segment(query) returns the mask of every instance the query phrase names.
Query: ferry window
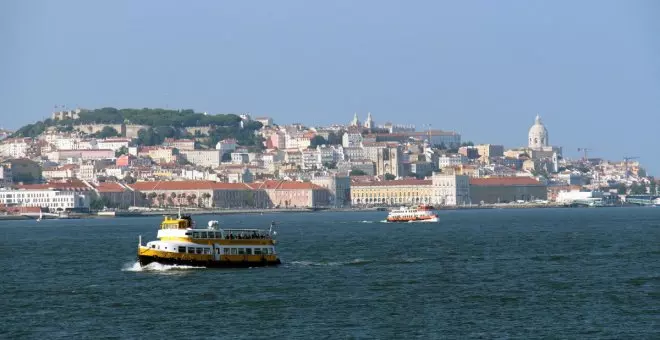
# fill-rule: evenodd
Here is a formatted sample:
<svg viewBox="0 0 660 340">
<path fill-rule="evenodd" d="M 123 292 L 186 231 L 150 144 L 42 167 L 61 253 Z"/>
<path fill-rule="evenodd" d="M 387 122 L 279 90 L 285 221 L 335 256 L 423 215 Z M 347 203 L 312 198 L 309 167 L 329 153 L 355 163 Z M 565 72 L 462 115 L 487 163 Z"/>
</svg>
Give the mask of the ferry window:
<svg viewBox="0 0 660 340">
<path fill-rule="evenodd" d="M 204 250 L 204 254 L 211 254 L 211 249 L 207 248 L 202 249 Z"/>
<path fill-rule="evenodd" d="M 185 253 L 186 251 L 186 247 L 184 246 L 180 246 L 179 245 L 178 250 L 181 253 Z"/>
<path fill-rule="evenodd" d="M 189 236 L 193 234 L 191 232 L 187 232 L 186 231 L 185 235 Z"/>
<path fill-rule="evenodd" d="M 274 253 L 273 249 L 274 250 L 273 248 L 268 248 L 268 252 L 269 254 L 273 254 Z"/>
<path fill-rule="evenodd" d="M 252 253 L 252 248 L 246 248 L 245 250 L 247 255 L 251 255 Z"/>
<path fill-rule="evenodd" d="M 199 232 L 193 232 L 193 238 L 199 238 Z"/>
<path fill-rule="evenodd" d="M 238 248 L 238 254 L 240 255 L 244 255 L 245 253 L 245 248 Z"/>
<path fill-rule="evenodd" d="M 206 238 L 208 237 L 207 232 L 201 232 L 201 238 Z"/>
<path fill-rule="evenodd" d="M 234 255 L 238 254 L 238 249 L 236 248 L 231 248 L 231 254 Z"/>
<path fill-rule="evenodd" d="M 262 254 L 268 254 L 269 252 L 268 253 L 268 248 L 262 248 Z"/>
<path fill-rule="evenodd" d="M 202 248 L 196 248 L 196 254 L 202 254 Z"/>
<path fill-rule="evenodd" d="M 151 248 L 155 248 L 155 245 L 151 245 Z"/>
<path fill-rule="evenodd" d="M 261 248 L 254 248 L 254 255 L 261 255 Z"/>
<path fill-rule="evenodd" d="M 191 247 L 188 247 L 188 253 L 190 254 L 194 254 L 195 252 L 195 248 Z"/>
<path fill-rule="evenodd" d="M 220 248 L 216 248 L 216 254 L 220 254 L 220 250 L 222 250 Z"/>
</svg>

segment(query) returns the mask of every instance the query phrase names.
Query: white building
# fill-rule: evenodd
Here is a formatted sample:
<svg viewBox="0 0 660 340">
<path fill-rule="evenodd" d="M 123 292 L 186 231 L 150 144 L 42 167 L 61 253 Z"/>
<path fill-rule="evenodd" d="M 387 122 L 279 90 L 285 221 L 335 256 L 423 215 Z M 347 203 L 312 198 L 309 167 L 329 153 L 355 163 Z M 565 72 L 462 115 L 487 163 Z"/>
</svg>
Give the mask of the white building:
<svg viewBox="0 0 660 340">
<path fill-rule="evenodd" d="M 215 167 L 220 165 L 222 156 L 221 151 L 217 150 L 179 150 L 179 154 L 189 162 L 195 165 L 200 166 L 204 166 Z"/>
<path fill-rule="evenodd" d="M 318 159 L 318 150 L 313 150 L 307 149 L 302 151 L 302 169 L 308 169 L 319 168 Z"/>
<path fill-rule="evenodd" d="M 448 174 L 434 173 L 432 176 L 432 204 L 445 205 L 451 206 L 469 204 L 470 202 L 470 192 L 469 177 L 464 175 L 452 175 Z"/>
<path fill-rule="evenodd" d="M 8 166 L 0 165 L 0 188 L 4 187 L 8 187 L 12 185 L 13 183 L 12 172 L 10 167 Z"/>
<path fill-rule="evenodd" d="M 250 162 L 249 154 L 244 152 L 232 152 L 231 155 L 231 162 L 234 164 L 246 164 Z"/>
<path fill-rule="evenodd" d="M 459 154 L 454 154 L 456 155 L 443 155 L 439 157 L 438 158 L 438 167 L 441 169 L 445 167 L 460 166 L 458 165 L 468 164 L 469 161 L 467 157 L 463 155 Z"/>
<path fill-rule="evenodd" d="M 346 148 L 351 147 L 360 147 L 363 140 L 362 134 L 359 131 L 355 130 L 350 130 L 346 132 L 345 132 L 342 138 L 342 146 Z"/>
<path fill-rule="evenodd" d="M 237 141 L 234 139 L 226 139 L 221 141 L 216 144 L 216 150 L 218 150 L 222 153 L 220 154 L 223 155 L 226 153 L 233 152 L 237 147 Z"/>
<path fill-rule="evenodd" d="M 15 206 L 38 207 L 47 208 L 52 212 L 80 209 L 88 209 L 90 205 L 90 197 L 81 192 L 57 190 L 51 190 L 45 189 L 43 190 L 0 190 L 0 204 L 11 206 Z"/>
<path fill-rule="evenodd" d="M 128 149 L 130 142 L 131 144 L 131 139 L 118 138 L 112 139 L 108 138 L 110 139 L 99 140 L 97 141 L 97 145 L 99 149 L 109 149 L 114 151 L 118 151 L 119 150 L 123 147 Z"/>
<path fill-rule="evenodd" d="M 14 139 L 7 139 L 3 141 L 0 145 L 0 156 L 3 156 L 11 158 L 23 158 L 27 156 L 28 149 L 30 144 L 28 143 L 29 139 L 19 138 Z"/>
<path fill-rule="evenodd" d="M 351 195 L 350 190 L 351 186 L 350 177 L 344 176 L 333 175 L 331 176 L 322 176 L 316 177 L 311 180 L 312 183 L 325 188 L 330 192 L 329 202 L 328 203 L 330 207 L 339 208 L 351 206 Z"/>
</svg>

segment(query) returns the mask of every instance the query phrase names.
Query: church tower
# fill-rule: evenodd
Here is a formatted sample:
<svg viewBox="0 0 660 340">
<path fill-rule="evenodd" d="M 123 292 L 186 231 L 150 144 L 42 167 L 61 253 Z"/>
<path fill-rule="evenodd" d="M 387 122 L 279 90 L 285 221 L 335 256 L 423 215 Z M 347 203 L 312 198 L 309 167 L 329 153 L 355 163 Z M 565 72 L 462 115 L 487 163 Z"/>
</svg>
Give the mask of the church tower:
<svg viewBox="0 0 660 340">
<path fill-rule="evenodd" d="M 370 112 L 369 111 L 367 118 L 365 122 L 364 127 L 368 129 L 372 129 L 375 128 L 375 124 L 372 118 L 372 116 Z"/>
<path fill-rule="evenodd" d="M 350 126 L 355 127 L 360 127 L 360 122 L 358 118 L 357 111 L 354 115 L 353 119 L 350 124 Z"/>
<path fill-rule="evenodd" d="M 542 149 L 545 147 L 549 146 L 549 137 L 548 132 L 546 128 L 542 122 L 540 116 L 537 114 L 534 125 L 530 128 L 528 136 L 528 144 L 529 148 L 534 149 Z"/>
</svg>

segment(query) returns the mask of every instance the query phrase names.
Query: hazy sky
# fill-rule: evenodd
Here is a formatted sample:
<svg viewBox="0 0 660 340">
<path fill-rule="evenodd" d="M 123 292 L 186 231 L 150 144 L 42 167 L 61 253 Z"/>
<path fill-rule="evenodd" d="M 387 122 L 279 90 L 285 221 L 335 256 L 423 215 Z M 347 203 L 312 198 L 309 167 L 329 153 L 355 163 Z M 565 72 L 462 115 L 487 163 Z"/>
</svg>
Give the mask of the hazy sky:
<svg viewBox="0 0 660 340">
<path fill-rule="evenodd" d="M 539 112 L 549 130 L 551 144 L 563 146 L 567 156 L 577 156 L 577 147 L 593 147 L 592 155 L 619 159 L 625 155 L 637 156 L 650 170 L 660 171 L 657 134 L 660 125 L 660 2 L 654 1 L 336 1 L 133 1 L 52 1 L 0 0 L 0 125 L 12 129 L 48 116 L 56 104 L 72 107 L 154 107 L 187 108 L 214 113 L 242 112 L 272 116 L 277 123 L 302 122 L 309 125 L 348 122 L 356 110 L 362 120 L 370 110 L 378 124 L 385 121 L 459 131 L 465 140 L 503 144 L 508 147 L 526 145 L 527 131 Z"/>
</svg>

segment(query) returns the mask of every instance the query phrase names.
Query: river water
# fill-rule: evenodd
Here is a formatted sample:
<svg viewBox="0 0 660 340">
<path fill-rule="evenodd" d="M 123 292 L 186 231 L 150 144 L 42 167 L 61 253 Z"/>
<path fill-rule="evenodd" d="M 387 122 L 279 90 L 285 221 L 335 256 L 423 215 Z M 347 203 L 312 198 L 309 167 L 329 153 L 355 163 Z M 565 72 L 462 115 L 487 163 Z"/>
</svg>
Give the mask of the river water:
<svg viewBox="0 0 660 340">
<path fill-rule="evenodd" d="M 139 234 L 145 242 L 155 238 L 159 217 L 84 220 L 0 221 L 0 285 L 1 291 L 0 338 L 67 339 L 97 338 L 274 339 L 527 339 L 531 338 L 608 339 L 648 339 L 660 337 L 660 208 L 604 208 L 600 209 L 570 209 L 442 211 L 439 224 L 382 224 L 385 212 L 315 213 L 215 216 L 196 217 L 198 225 L 214 218 L 234 227 L 267 227 L 271 220 L 278 221 L 278 250 L 284 264 L 280 267 L 227 270 L 152 266 L 141 269 L 134 261 Z"/>
</svg>

